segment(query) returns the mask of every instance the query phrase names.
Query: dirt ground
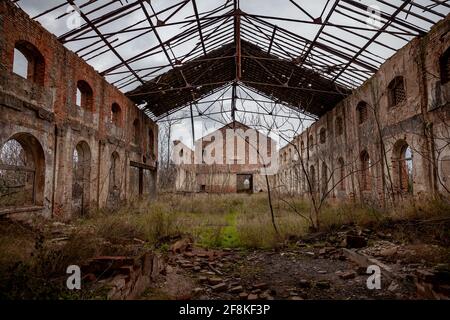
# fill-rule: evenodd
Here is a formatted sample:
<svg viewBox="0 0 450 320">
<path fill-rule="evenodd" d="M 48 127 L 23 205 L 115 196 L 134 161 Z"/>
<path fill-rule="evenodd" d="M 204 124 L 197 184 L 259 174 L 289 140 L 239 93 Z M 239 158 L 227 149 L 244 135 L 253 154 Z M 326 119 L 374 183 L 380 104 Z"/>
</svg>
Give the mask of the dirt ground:
<svg viewBox="0 0 450 320">
<path fill-rule="evenodd" d="M 217 198 L 215 204 L 201 209 L 195 218 L 184 212 L 179 216 L 188 217 L 186 221 L 178 220 L 180 230 L 161 232 L 173 224 L 173 216 L 168 214 L 165 218 L 156 212 L 110 214 L 78 221 L 71 224 L 55 221 L 46 221 L 31 225 L 0 219 L 0 277 L 0 294 L 9 299 L 59 298 L 76 299 L 103 299 L 108 296 L 87 290 L 76 296 L 66 294 L 65 281 L 58 281 L 66 276 L 65 269 L 69 264 L 83 265 L 97 257 L 108 256 L 127 258 L 139 257 L 148 252 L 162 257 L 165 262 L 162 272 L 146 291 L 137 295 L 143 299 L 209 300 L 214 299 L 234 300 L 281 299 L 291 300 L 310 299 L 447 299 L 450 295 L 450 219 L 445 215 L 433 217 L 400 220 L 386 219 L 379 222 L 361 224 L 351 223 L 331 225 L 317 232 L 299 233 L 288 233 L 269 242 L 242 241 L 239 237 L 247 234 L 237 232 L 247 225 L 236 226 L 236 218 L 233 214 L 244 202 L 231 211 L 228 199 Z M 381 272 L 381 288 L 368 289 L 367 265 L 383 265 Z M 211 233 L 193 231 L 207 216 L 214 223 L 219 217 L 222 225 Z M 254 239 L 265 239 L 265 223 L 248 220 L 247 224 L 257 223 L 258 229 L 248 230 Z M 211 208 L 222 208 L 219 213 L 210 218 Z M 204 204 L 197 199 L 191 206 Z M 257 202 L 240 211 L 250 210 Z M 202 231 L 212 231 L 201 224 Z M 93 282 L 103 277 L 101 272 Z M 189 208 L 189 204 L 183 203 L 182 208 Z M 221 241 L 213 241 L 217 234 Z M 361 263 L 361 256 L 368 261 Z M 47 286 L 54 281 L 55 287 Z"/>
<path fill-rule="evenodd" d="M 181 253 L 171 252 L 168 257 L 168 266 L 165 280 L 158 282 L 146 292 L 143 299 L 238 299 L 245 300 L 268 299 L 337 299 L 341 300 L 354 299 L 438 299 L 448 297 L 450 293 L 450 253 L 448 245 L 448 220 L 438 227 L 434 223 L 423 228 L 409 227 L 410 223 L 398 225 L 390 224 L 377 230 L 359 228 L 353 225 L 344 225 L 333 231 L 310 234 L 270 250 L 259 249 L 255 250 L 234 249 L 208 250 L 194 246 Z M 369 289 L 367 284 L 370 274 L 367 273 L 367 265 L 381 265 L 381 289 Z M 371 260 L 366 265 L 361 263 L 360 257 Z M 351 238 L 353 243 L 347 243 Z"/>
<path fill-rule="evenodd" d="M 263 250 L 253 251 L 229 250 L 224 251 L 206 250 L 195 248 L 182 254 L 171 254 L 166 278 L 147 291 L 143 298 L 148 299 L 198 299 L 202 300 L 215 299 L 239 299 L 243 300 L 264 299 L 415 299 L 415 288 L 406 282 L 400 283 L 395 280 L 382 276 L 381 289 L 368 290 L 366 283 L 368 274 L 341 254 L 339 249 L 333 248 L 316 248 L 300 247 L 284 250 Z"/>
</svg>

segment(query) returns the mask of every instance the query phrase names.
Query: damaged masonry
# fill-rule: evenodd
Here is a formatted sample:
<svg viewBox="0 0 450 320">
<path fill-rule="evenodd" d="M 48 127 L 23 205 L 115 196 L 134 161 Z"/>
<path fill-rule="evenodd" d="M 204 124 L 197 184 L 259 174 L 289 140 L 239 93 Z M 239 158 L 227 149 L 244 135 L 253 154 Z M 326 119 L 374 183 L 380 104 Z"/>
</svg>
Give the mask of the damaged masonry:
<svg viewBox="0 0 450 320">
<path fill-rule="evenodd" d="M 319 1 L 307 4 L 294 0 L 286 0 L 274 15 L 275 0 L 256 5 L 233 0 L 130 1 L 54 1 L 0 0 L 0 216 L 7 231 L 15 220 L 40 236 L 25 236 L 22 257 L 51 256 L 35 254 L 31 250 L 48 250 L 77 257 L 67 264 L 79 265 L 92 292 L 110 284 L 106 299 L 154 298 L 161 282 L 165 296 L 178 299 L 262 299 L 379 298 L 410 299 L 417 298 L 448 299 L 448 265 L 450 186 L 450 5 L 445 1 Z M 356 289 L 343 281 L 363 286 L 363 269 L 375 263 L 390 277 L 386 287 L 378 292 Z M 303 272 L 293 283 L 282 271 L 284 267 Z M 66 266 L 61 265 L 47 275 L 57 278 Z M 247 271 L 254 262 L 261 266 L 256 276 Z M 62 253 L 73 247 L 88 249 L 71 255 Z M 90 244 L 72 245 L 71 241 L 83 239 Z M 5 232 L 5 246 L 14 238 Z M 186 280 L 186 287 L 171 287 Z M 403 281 L 415 284 L 412 291 Z M 285 249 L 280 257 L 275 248 Z M 257 251 L 241 253 L 243 248 Z M 2 289 L 13 297 L 15 292 Z"/>
</svg>

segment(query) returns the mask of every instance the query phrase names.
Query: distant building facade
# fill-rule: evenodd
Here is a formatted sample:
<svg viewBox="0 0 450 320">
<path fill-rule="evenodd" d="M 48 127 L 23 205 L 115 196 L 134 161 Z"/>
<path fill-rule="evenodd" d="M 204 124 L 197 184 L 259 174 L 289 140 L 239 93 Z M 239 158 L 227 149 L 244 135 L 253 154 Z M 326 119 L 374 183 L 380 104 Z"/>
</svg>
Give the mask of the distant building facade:
<svg viewBox="0 0 450 320">
<path fill-rule="evenodd" d="M 263 176 L 276 166 L 277 156 L 275 142 L 269 137 L 239 122 L 234 121 L 196 141 L 194 150 L 179 141 L 174 141 L 174 155 L 176 167 L 176 176 L 175 187 L 176 191 L 187 192 L 232 193 L 238 193 L 243 192 L 248 193 L 263 192 L 267 190 L 265 176 Z"/>
</svg>

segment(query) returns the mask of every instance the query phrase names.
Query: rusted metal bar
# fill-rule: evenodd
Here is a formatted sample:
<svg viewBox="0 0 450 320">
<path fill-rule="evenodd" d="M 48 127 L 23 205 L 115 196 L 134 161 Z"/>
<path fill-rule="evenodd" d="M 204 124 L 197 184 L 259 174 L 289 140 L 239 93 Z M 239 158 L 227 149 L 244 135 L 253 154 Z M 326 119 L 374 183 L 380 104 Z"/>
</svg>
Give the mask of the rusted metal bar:
<svg viewBox="0 0 450 320">
<path fill-rule="evenodd" d="M 163 51 L 168 61 L 171 65 L 173 68 L 174 66 L 174 65 L 171 58 L 168 53 L 159 34 L 155 28 L 150 16 L 148 12 L 143 3 L 140 3 L 142 9 L 151 27 L 153 32 L 155 35 L 158 41 L 159 45 Z"/>
<path fill-rule="evenodd" d="M 325 90 L 309 88 L 300 87 L 288 86 L 278 84 L 262 82 L 254 81 L 249 81 L 247 80 L 242 82 L 246 84 L 257 85 L 266 86 L 279 88 L 283 88 L 296 90 L 308 92 L 324 93 L 333 95 L 337 95 L 342 96 L 342 93 L 330 90 Z"/>
<path fill-rule="evenodd" d="M 185 7 L 190 0 L 186 0 L 182 3 L 181 3 L 179 7 L 167 17 L 163 21 L 163 25 L 166 26 L 167 21 L 168 21 L 174 16 L 184 7 Z"/>
<path fill-rule="evenodd" d="M 306 24 L 323 25 L 331 27 L 335 27 L 340 29 L 345 28 L 364 31 L 374 32 L 377 30 L 367 27 L 362 27 L 349 25 L 345 25 L 332 23 L 314 22 L 310 21 L 290 18 L 271 16 L 245 13 L 245 15 L 249 17 L 261 19 L 281 21 L 289 22 L 293 22 Z M 384 30 L 380 33 L 403 35 L 411 35 L 411 33 L 397 32 L 392 31 L 388 30 Z"/>
<path fill-rule="evenodd" d="M 221 37 L 223 40 L 223 33 L 227 32 L 227 30 L 219 32 L 218 33 L 219 28 L 220 28 L 229 21 L 229 18 L 225 18 L 225 19 L 222 23 L 217 26 L 208 34 L 206 36 L 203 43 L 204 43 L 209 40 L 211 40 L 217 37 Z M 199 46 L 199 43 L 197 43 L 196 46 L 180 59 L 183 61 L 187 59 L 189 57 L 195 55 L 195 52 Z"/>
<path fill-rule="evenodd" d="M 392 15 L 391 17 L 378 31 L 355 55 L 346 65 L 333 79 L 334 82 L 353 62 L 355 62 L 359 55 L 360 55 L 372 44 L 375 39 L 377 39 L 390 24 L 395 17 L 412 1 L 410 0 L 405 0 L 397 9 Z"/>
<path fill-rule="evenodd" d="M 241 12 L 239 8 L 239 4 L 238 0 L 234 0 L 234 42 L 236 50 L 236 82 L 237 80 L 238 82 L 242 75 L 241 62 L 241 33 L 240 28 L 241 18 L 240 16 Z"/>
<path fill-rule="evenodd" d="M 205 55 L 207 54 L 204 42 L 201 25 L 197 7 L 196 2 L 195 0 L 192 0 L 192 3 L 196 19 L 200 40 L 204 54 Z"/>
<path fill-rule="evenodd" d="M 188 105 L 184 104 L 173 108 L 170 112 L 166 112 L 165 114 L 158 117 L 157 120 L 158 121 L 179 111 L 187 106 Z M 196 99 L 190 102 L 195 103 L 197 103 L 197 101 L 201 100 L 209 96 L 211 96 L 222 90 L 223 90 L 224 87 L 220 87 L 211 91 L 207 94 L 201 97 L 196 98 Z M 229 89 L 229 87 L 227 87 L 227 89 L 223 92 L 221 96 L 223 96 Z"/>
<path fill-rule="evenodd" d="M 121 56 L 108 41 L 97 28 L 84 13 L 80 10 L 79 11 L 80 15 L 92 29 L 93 31 L 97 33 L 114 54 L 130 71 L 141 83 L 144 83 L 140 77 L 137 74 L 124 60 Z M 67 0 L 67 2 L 73 6 L 75 6 L 74 1 L 72 0 Z"/>
<path fill-rule="evenodd" d="M 420 34 L 422 34 L 426 31 L 421 28 L 418 28 L 418 27 L 410 23 L 393 18 L 392 21 L 394 23 L 400 25 L 416 32 Z M 366 12 L 370 9 L 368 6 L 356 1 L 352 0 L 342 0 L 342 2 L 344 2 L 355 7 L 360 9 Z M 428 22 L 433 24 L 434 22 L 430 20 L 423 16 L 415 14 L 414 12 L 409 11 L 405 9 L 402 9 L 401 12 L 408 12 L 410 15 Z M 376 0 L 379 2 L 383 4 L 392 8 L 396 8 L 398 7 L 388 2 L 381 0 Z M 383 19 L 388 20 L 390 19 L 390 15 L 384 12 L 380 12 L 380 15 Z"/>
<path fill-rule="evenodd" d="M 316 34 L 313 40 L 308 47 L 306 51 L 302 56 L 300 63 L 300 65 L 303 65 L 306 60 L 311 52 L 316 43 L 325 27 L 325 25 L 330 19 L 335 9 L 339 3 L 339 0 L 336 0 L 325 19 L 324 24 L 322 24 L 319 30 Z"/>
<path fill-rule="evenodd" d="M 313 21 L 315 20 L 315 18 L 299 5 L 294 1 L 292 0 L 289 1 L 292 3 L 300 10 L 306 15 Z"/>
<path fill-rule="evenodd" d="M 262 31 L 260 27 L 254 24 L 251 20 L 247 19 L 246 19 L 251 25 L 255 27 L 257 31 L 264 35 L 264 39 L 265 38 L 270 41 L 270 38 Z M 283 47 L 279 46 L 276 42 L 275 44 L 276 46 L 285 53 L 288 57 L 292 58 L 292 55 L 285 51 Z M 244 17 L 245 19 L 245 16 Z"/>
<path fill-rule="evenodd" d="M 229 81 L 221 81 L 217 82 L 210 82 L 198 84 L 192 84 L 190 88 L 185 86 L 181 87 L 164 89 L 165 90 L 146 91 L 137 93 L 133 93 L 127 94 L 129 97 L 133 97 L 144 96 L 152 94 L 160 94 L 163 92 L 177 92 L 185 90 L 190 90 L 192 86 L 193 87 L 200 86 L 206 86 L 223 85 L 229 83 Z"/>
<path fill-rule="evenodd" d="M 350 19 L 359 23 L 365 23 L 365 20 L 362 20 L 367 17 L 362 13 L 352 9 L 344 6 L 340 6 L 340 9 L 344 9 L 345 10 L 350 11 L 350 13 L 346 13 L 338 9 L 334 10 L 344 16 Z M 396 37 L 406 42 L 410 41 L 409 40 L 409 39 L 404 36 L 396 35 L 397 34 L 392 34 L 392 36 Z M 419 36 L 421 34 L 417 33 L 413 33 L 408 31 L 402 30 L 402 32 L 406 33 L 410 33 L 407 35 L 411 37 L 415 36 Z M 392 24 L 390 28 L 399 30 L 400 28 L 393 25 Z M 360 15 L 361 19 L 356 17 L 355 15 Z M 379 21 L 382 22 L 384 21 Z"/>
<path fill-rule="evenodd" d="M 126 60 L 127 63 L 130 63 L 135 62 L 146 57 L 147 53 L 148 54 L 161 46 L 158 44 L 149 49 L 142 52 Z M 170 43 L 176 39 L 177 39 L 188 33 L 192 33 L 196 31 L 195 30 L 191 30 L 189 31 L 185 31 L 172 37 L 164 42 L 163 44 L 165 44 Z M 120 67 L 122 66 L 122 64 L 118 64 L 116 65 L 111 67 L 99 73 L 103 75 L 115 70 Z"/>
<path fill-rule="evenodd" d="M 47 14 L 56 10 L 67 5 L 66 1 L 64 0 L 61 4 L 44 11 L 38 14 L 37 15 L 32 17 L 31 19 L 36 19 Z"/>
<path fill-rule="evenodd" d="M 316 42 L 315 46 L 323 50 L 342 58 L 347 61 L 352 59 L 352 57 L 345 54 L 324 44 L 317 42 Z M 353 61 L 362 67 L 363 67 L 370 71 L 376 72 L 378 68 L 376 68 L 358 60 Z M 303 40 L 306 42 L 310 42 L 309 40 L 283 28 L 278 27 L 279 30 L 285 32 L 285 33 Z M 272 27 L 273 27 L 273 24 L 272 24 L 252 15 L 249 16 L 253 18 Z"/>
<path fill-rule="evenodd" d="M 270 40 L 269 49 L 268 47 L 267 53 L 270 54 L 272 47 L 275 37 L 277 28 L 277 26 L 274 26 L 272 34 Z"/>
<path fill-rule="evenodd" d="M 419 8 L 423 10 L 423 12 L 429 12 L 442 18 L 445 18 L 445 15 L 432 9 L 433 8 L 429 7 L 428 8 L 419 4 L 415 2 L 411 2 L 412 6 Z M 383 3 L 385 1 L 377 0 Z M 434 24 L 434 21 L 429 22 L 433 24 Z M 445 4 L 445 2 L 440 3 L 443 4 Z M 416 15 L 419 16 L 421 15 Z"/>
<path fill-rule="evenodd" d="M 192 138 L 193 146 L 195 146 L 195 134 L 194 119 L 192 105 L 192 103 L 190 103 L 190 114 L 191 122 Z"/>
<path fill-rule="evenodd" d="M 87 16 L 104 8 L 121 0 L 112 0 L 90 11 L 84 13 L 87 15 Z M 96 0 L 91 0 L 77 7 L 80 9 L 87 7 L 87 6 L 96 2 L 98 1 Z M 73 10 L 69 12 L 66 12 L 55 18 L 56 19 L 58 20 L 75 12 L 75 10 Z"/>
<path fill-rule="evenodd" d="M 136 2 L 132 3 L 129 4 L 121 8 L 119 8 L 97 18 L 93 19 L 91 23 L 95 24 L 99 22 L 105 21 L 107 19 L 112 18 L 121 13 L 129 9 L 131 9 L 138 5 L 141 2 L 145 0 L 136 0 Z M 91 26 L 87 23 L 74 30 L 72 30 L 58 37 L 58 40 L 64 43 L 67 38 L 74 36 L 87 29 Z M 75 6 L 74 2 L 71 0 L 72 1 L 65 0 L 68 2 L 73 6 Z"/>
<path fill-rule="evenodd" d="M 235 82 L 233 82 L 232 87 L 232 95 L 231 112 L 231 118 L 234 123 L 235 121 L 236 103 L 237 95 L 236 91 L 237 83 Z"/>
</svg>

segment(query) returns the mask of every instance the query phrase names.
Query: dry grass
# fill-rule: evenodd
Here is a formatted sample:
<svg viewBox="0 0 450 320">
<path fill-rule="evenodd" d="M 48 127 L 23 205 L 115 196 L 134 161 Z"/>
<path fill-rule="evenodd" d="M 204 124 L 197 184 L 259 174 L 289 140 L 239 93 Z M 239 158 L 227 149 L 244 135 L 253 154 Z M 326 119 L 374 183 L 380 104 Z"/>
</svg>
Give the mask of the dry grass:
<svg viewBox="0 0 450 320">
<path fill-rule="evenodd" d="M 421 199 L 423 200 L 399 202 L 397 207 L 385 210 L 375 209 L 367 205 L 356 203 L 338 203 L 325 205 L 320 214 L 322 228 L 326 229 L 345 224 L 355 224 L 363 226 L 368 225 L 380 224 L 405 221 L 450 218 L 450 203 L 444 200 L 431 200 Z"/>
<path fill-rule="evenodd" d="M 78 228 L 92 230 L 93 234 L 112 243 L 126 243 L 131 239 L 137 238 L 146 241 L 149 246 L 159 245 L 166 240 L 185 234 L 191 235 L 198 244 L 207 247 L 225 247 L 264 248 L 273 247 L 289 239 L 298 238 L 308 232 L 309 222 L 297 213 L 308 216 L 311 209 L 307 202 L 297 198 L 289 199 L 289 204 L 275 200 L 275 217 L 279 235 L 274 230 L 269 209 L 267 195 L 263 194 L 245 195 L 231 194 L 227 195 L 201 194 L 184 196 L 180 195 L 164 194 L 155 202 L 138 202 L 122 208 L 116 212 L 98 212 L 89 218 L 76 221 Z M 442 201 L 422 201 L 418 203 L 405 203 L 400 207 L 384 212 L 359 204 L 351 203 L 329 204 L 324 206 L 320 213 L 321 227 L 325 230 L 334 228 L 344 224 L 355 224 L 363 226 L 415 219 L 430 219 L 450 216 L 450 205 Z"/>
<path fill-rule="evenodd" d="M 160 196 L 156 202 L 137 202 L 122 208 L 116 212 L 99 211 L 88 218 L 80 219 L 75 222 L 78 228 L 90 230 L 98 236 L 112 243 L 125 243 L 135 238 L 146 241 L 149 246 L 159 245 L 166 239 L 170 239 L 179 235 L 188 234 L 192 236 L 198 244 L 207 247 L 240 247 L 247 248 L 272 247 L 290 237 L 300 235 L 306 232 L 308 225 L 292 211 L 281 208 L 276 212 L 276 221 L 280 234 L 276 234 L 272 225 L 267 196 L 263 194 L 247 195 L 238 195 L 234 194 L 226 195 L 203 194 L 183 196 L 166 194 Z"/>
<path fill-rule="evenodd" d="M 11 262 L 25 260 L 30 258 L 34 248 L 36 234 L 31 230 L 18 223 L 12 223 L 6 220 L 0 220 L 0 253 L 0 266 L 4 266 L 10 264 Z"/>
<path fill-rule="evenodd" d="M 47 239 L 52 237 L 41 227 L 45 222 L 36 220 L 35 229 L 20 223 L 1 219 L 0 224 L 0 270 L 0 300 L 7 299 L 51 299 L 78 298 L 82 293 L 69 291 L 65 286 L 65 269 L 72 264 L 80 264 L 97 253 L 97 244 L 92 239 L 81 232 L 74 232 L 67 241 L 57 245 Z"/>
<path fill-rule="evenodd" d="M 213 195 L 203 194 L 187 196 L 165 194 L 160 196 L 158 200 L 153 202 L 135 202 L 114 212 L 103 211 L 95 212 L 90 217 L 73 220 L 74 230 L 69 233 L 68 240 L 57 245 L 48 239 L 54 238 L 48 222 L 37 221 L 35 229 L 5 220 L 0 222 L 0 298 L 26 299 L 41 298 L 73 298 L 73 294 L 60 285 L 65 281 L 53 281 L 65 275 L 65 268 L 71 264 L 80 264 L 87 259 L 96 255 L 135 255 L 146 248 L 167 249 L 169 243 L 178 236 L 188 234 L 193 237 L 198 246 L 214 247 L 269 248 L 285 243 L 285 240 L 294 240 L 308 232 L 308 221 L 300 217 L 298 213 L 308 216 L 311 209 L 308 203 L 299 199 L 290 199 L 289 204 L 274 200 L 276 223 L 280 234 L 274 232 L 266 194 L 245 195 Z M 418 238 L 415 229 L 430 236 L 430 241 L 437 239 L 449 239 L 448 223 L 450 215 L 450 205 L 442 201 L 422 201 L 415 203 L 406 203 L 388 212 L 382 212 L 354 203 L 326 205 L 321 212 L 321 225 L 324 230 L 336 228 L 343 224 L 357 224 L 361 226 L 370 226 L 375 230 L 394 226 L 400 235 L 409 243 Z M 423 221 L 436 221 L 441 224 L 422 224 Z"/>
</svg>

